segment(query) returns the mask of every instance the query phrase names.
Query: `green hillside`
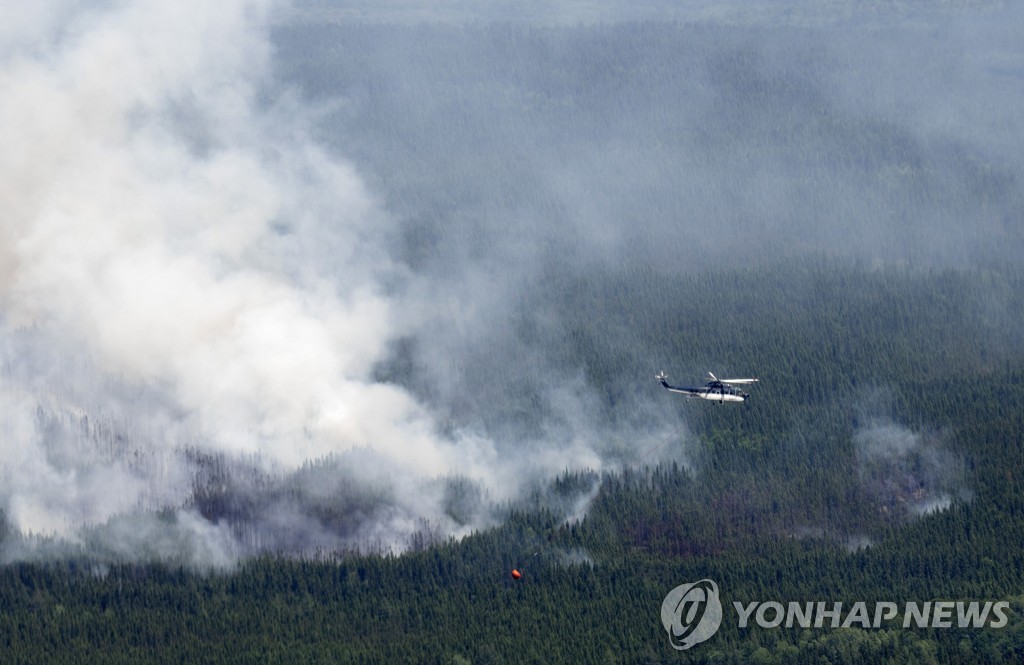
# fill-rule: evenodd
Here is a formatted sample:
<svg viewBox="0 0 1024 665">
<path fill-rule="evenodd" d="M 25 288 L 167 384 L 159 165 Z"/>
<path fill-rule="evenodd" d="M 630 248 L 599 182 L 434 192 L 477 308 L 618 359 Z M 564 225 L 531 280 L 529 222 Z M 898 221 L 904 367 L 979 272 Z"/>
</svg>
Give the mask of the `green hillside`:
<svg viewBox="0 0 1024 665">
<path fill-rule="evenodd" d="M 1024 663 L 1024 112 L 1020 9 L 1003 2 L 769 3 L 502 3 L 300 2 L 289 8 L 261 2 L 189 7 L 64 3 L 74 19 L 65 26 L 56 7 L 16 17 L 40 27 L 8 31 L 0 88 L 10 93 L 9 219 L 0 223 L 0 612 L 0 663 Z M 672 648 L 661 605 L 674 588 L 706 579 L 718 585 L 724 616 L 718 632 L 684 652 Z M 760 378 L 742 405 L 685 400 L 658 385 L 659 370 L 678 385 L 699 385 L 707 375 Z M 844 608 L 818 627 L 753 613 L 768 606 Z M 851 621 L 858 604 L 899 607 L 898 619 Z M 959 616 L 968 603 L 1008 608 L 974 623 Z M 916 624 L 906 604 L 935 611 Z M 686 604 L 680 622 L 709 616 Z"/>
<path fill-rule="evenodd" d="M 640 465 L 619 472 L 563 474 L 504 512 L 503 524 L 458 541 L 422 546 L 406 555 L 364 556 L 327 553 L 316 562 L 264 556 L 225 573 L 192 572 L 164 564 L 110 565 L 74 559 L 52 564 L 13 564 L 0 568 L 0 633 L 7 662 L 834 662 L 1014 662 L 1024 658 L 1024 497 L 1019 484 L 1024 475 L 1024 368 L 1020 351 L 1022 275 L 1013 270 L 936 272 L 811 262 L 686 276 L 607 274 L 585 285 L 566 283 L 551 291 L 554 305 L 579 307 L 578 329 L 563 342 L 566 362 L 579 362 L 594 385 L 605 385 L 610 412 L 625 390 L 672 403 L 689 427 L 657 445 L 684 451 L 685 464 Z M 878 628 L 738 628 L 732 602 L 855 601 L 1009 600 L 1009 624 L 1001 628 L 903 628 L 898 621 Z M 651 368 L 627 380 L 631 350 L 612 347 L 602 329 L 629 328 L 662 358 L 715 359 L 727 368 L 756 369 L 762 381 L 741 406 L 685 401 L 658 388 Z M 684 653 L 671 649 L 659 615 L 662 598 L 675 586 L 707 577 L 718 582 L 727 618 L 712 639 Z M 560 507 L 582 498 L 590 501 L 584 519 L 565 521 Z M 656 299 L 665 303 L 661 310 L 628 306 Z M 588 301 L 583 291 L 609 296 Z"/>
</svg>

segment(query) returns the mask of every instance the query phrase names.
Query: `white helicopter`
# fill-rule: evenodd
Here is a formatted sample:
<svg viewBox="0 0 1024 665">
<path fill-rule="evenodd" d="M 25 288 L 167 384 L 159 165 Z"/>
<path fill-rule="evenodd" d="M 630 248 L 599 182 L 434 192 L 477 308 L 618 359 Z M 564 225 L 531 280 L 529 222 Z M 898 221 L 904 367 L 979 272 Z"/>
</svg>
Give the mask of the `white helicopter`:
<svg viewBox="0 0 1024 665">
<path fill-rule="evenodd" d="M 671 392 L 682 394 L 689 398 L 697 398 L 720 402 L 744 402 L 749 395 L 735 386 L 751 384 L 758 382 L 758 378 L 738 379 L 718 379 L 713 373 L 709 372 L 710 379 L 704 387 L 679 387 L 671 386 L 667 381 L 668 375 L 663 371 L 657 374 L 655 378 L 667 389 Z"/>
</svg>

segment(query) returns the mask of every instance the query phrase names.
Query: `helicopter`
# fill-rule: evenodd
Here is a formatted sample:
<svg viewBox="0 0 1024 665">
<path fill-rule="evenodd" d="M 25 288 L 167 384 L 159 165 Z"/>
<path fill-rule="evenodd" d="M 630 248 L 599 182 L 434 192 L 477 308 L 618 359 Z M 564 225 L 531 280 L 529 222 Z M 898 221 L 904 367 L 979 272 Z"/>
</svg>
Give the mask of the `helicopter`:
<svg viewBox="0 0 1024 665">
<path fill-rule="evenodd" d="M 689 398 L 697 398 L 716 401 L 721 404 L 725 402 L 743 402 L 749 397 L 748 393 L 742 391 L 736 386 L 750 384 L 758 382 L 758 378 L 732 379 L 718 379 L 713 373 L 708 372 L 710 379 L 704 387 L 679 387 L 671 386 L 667 381 L 668 375 L 662 370 L 655 377 L 663 386 L 671 392 L 682 394 Z"/>
</svg>

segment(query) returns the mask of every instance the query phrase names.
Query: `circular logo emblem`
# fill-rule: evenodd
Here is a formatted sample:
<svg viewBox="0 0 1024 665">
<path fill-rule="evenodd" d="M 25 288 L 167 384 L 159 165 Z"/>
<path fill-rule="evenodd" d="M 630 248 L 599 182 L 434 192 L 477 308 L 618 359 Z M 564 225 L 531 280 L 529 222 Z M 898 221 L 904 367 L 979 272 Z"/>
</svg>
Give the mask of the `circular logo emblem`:
<svg viewBox="0 0 1024 665">
<path fill-rule="evenodd" d="M 710 638 L 720 627 L 723 613 L 717 586 L 712 580 L 704 579 L 697 582 L 678 586 L 671 590 L 663 601 L 661 609 L 661 620 L 669 636 L 671 645 L 678 650 L 686 650 Z"/>
</svg>

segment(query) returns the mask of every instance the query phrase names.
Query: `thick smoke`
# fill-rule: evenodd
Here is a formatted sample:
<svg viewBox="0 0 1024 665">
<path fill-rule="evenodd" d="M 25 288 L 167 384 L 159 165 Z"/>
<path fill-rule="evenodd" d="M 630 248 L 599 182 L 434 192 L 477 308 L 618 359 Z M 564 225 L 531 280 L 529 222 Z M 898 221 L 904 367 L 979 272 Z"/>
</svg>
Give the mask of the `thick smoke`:
<svg viewBox="0 0 1024 665">
<path fill-rule="evenodd" d="M 1021 76 L 1016 35 L 985 15 L 958 28 L 955 7 L 938 24 L 894 35 L 873 29 L 846 37 L 837 14 L 808 2 L 793 5 L 825 32 L 758 32 L 789 13 L 787 2 L 754 11 L 745 3 L 687 3 L 665 15 L 666 3 L 497 3 L 301 2 L 292 8 L 266 0 L 104 3 L 52 0 L 10 10 L 0 31 L 0 197 L 0 502 L 6 559 L 85 551 L 100 558 L 156 558 L 217 565 L 260 551 L 311 554 L 355 548 L 402 549 L 492 523 L 493 509 L 565 469 L 604 469 L 669 460 L 688 463 L 679 404 L 655 398 L 654 370 L 751 372 L 755 367 L 722 367 L 721 358 L 680 359 L 686 348 L 650 342 L 652 320 L 620 305 L 660 313 L 667 307 L 659 274 L 737 265 L 767 253 L 844 249 L 869 259 L 959 261 L 1013 258 L 1019 250 L 1019 93 L 998 84 Z M 534 11 L 544 24 L 655 18 L 727 23 L 728 28 L 636 25 L 559 33 L 516 26 L 395 30 L 365 24 L 319 33 L 306 23 L 329 19 L 405 22 L 520 19 Z M 590 492 L 563 502 L 567 519 L 585 512 Z M 970 60 L 948 55 L 948 45 L 970 52 L 983 42 L 993 47 Z"/>
<path fill-rule="evenodd" d="M 58 6 L 21 18 L 25 26 L 3 49 L 0 124 L 5 149 L 0 171 L 5 212 L 0 225 L 0 312 L 2 316 L 0 431 L 4 460 L 0 472 L 4 513 L 9 524 L 23 533 L 54 534 L 121 557 L 160 556 L 221 563 L 242 548 L 189 504 L 194 482 L 213 458 L 246 459 L 267 474 L 289 473 L 304 462 L 357 449 L 396 484 L 449 472 L 461 457 L 456 444 L 436 437 L 429 415 L 401 389 L 372 381 L 371 368 L 396 332 L 392 307 L 384 290 L 390 262 L 379 246 L 388 222 L 350 165 L 326 156 L 307 136 L 301 113 L 284 94 L 272 100 L 266 78 L 270 48 L 264 31 L 272 9 L 268 2 L 186 3 L 148 2 L 94 7 Z M 379 521 L 385 525 L 436 517 L 435 507 L 408 496 L 398 505 L 409 514 Z M 169 519 L 144 515 L 161 506 L 175 510 Z M 460 467 L 466 474 L 481 472 L 470 463 Z"/>
<path fill-rule="evenodd" d="M 311 136 L 317 116 L 274 75 L 268 29 L 282 9 L 265 0 L 185 3 L 156 1 L 94 5 L 55 2 L 16 16 L 19 29 L 2 35 L 0 187 L 6 206 L 0 230 L 0 505 L 11 535 L 4 544 L 5 559 L 80 553 L 104 559 L 163 559 L 216 567 L 261 550 L 305 555 L 351 549 L 402 550 L 493 522 L 492 507 L 515 498 L 523 485 L 569 468 L 606 466 L 593 448 L 573 376 L 546 393 L 554 409 L 573 413 L 555 429 L 540 426 L 522 454 L 506 455 L 481 428 L 453 421 L 385 376 L 397 350 L 437 301 L 417 293 L 391 254 L 397 232 L 390 216 L 345 158 L 325 152 Z M 484 306 L 479 297 L 452 303 L 453 316 L 471 300 Z"/>
</svg>

